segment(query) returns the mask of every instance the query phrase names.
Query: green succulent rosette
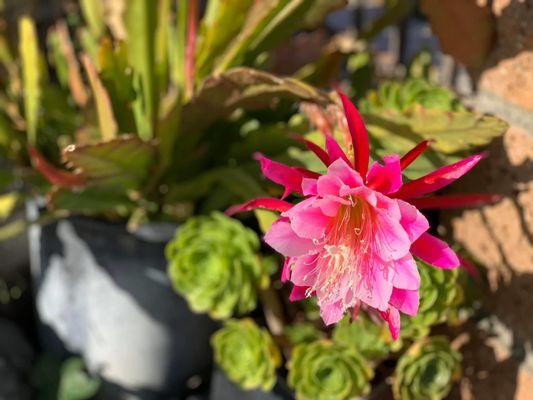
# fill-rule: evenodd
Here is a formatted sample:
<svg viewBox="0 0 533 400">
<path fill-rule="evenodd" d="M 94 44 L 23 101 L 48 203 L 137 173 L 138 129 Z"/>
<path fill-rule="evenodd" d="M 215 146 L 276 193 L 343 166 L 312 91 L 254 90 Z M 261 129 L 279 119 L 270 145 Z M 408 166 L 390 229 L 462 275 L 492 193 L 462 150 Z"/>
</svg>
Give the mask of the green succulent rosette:
<svg viewBox="0 0 533 400">
<path fill-rule="evenodd" d="M 293 350 L 291 359 L 288 365 L 288 383 L 295 391 L 297 400 L 337 400 L 352 399 L 367 394 L 370 390 L 370 381 L 373 376 L 373 371 L 360 353 L 355 348 L 342 345 L 329 340 L 319 340 L 311 343 L 298 345 Z"/>
<path fill-rule="evenodd" d="M 192 310 L 196 312 L 206 312 L 214 319 L 226 319 L 235 314 L 243 314 L 253 310 L 257 302 L 257 289 L 269 287 L 267 267 L 258 254 L 260 242 L 255 232 L 245 227 L 238 221 L 216 212 L 208 216 L 191 217 L 177 232 L 173 240 L 167 245 L 166 252 L 168 263 L 168 272 L 175 290 L 187 300 Z"/>
<path fill-rule="evenodd" d="M 446 321 L 450 313 L 458 308 L 463 298 L 463 290 L 459 280 L 460 271 L 458 268 L 450 270 L 446 270 L 434 267 L 422 261 L 418 260 L 417 262 L 421 278 L 420 291 L 420 300 L 418 314 L 414 317 L 410 318 L 410 323 L 414 326 L 429 326 Z"/>
<path fill-rule="evenodd" d="M 268 331 L 259 327 L 252 319 L 246 318 L 239 320 L 229 320 L 225 322 L 224 327 L 213 334 L 211 340 L 214 351 L 215 361 L 225 373 L 229 379 L 244 389 L 261 389 L 265 391 L 271 390 L 276 381 L 276 370 L 281 364 L 281 355 Z"/>
<path fill-rule="evenodd" d="M 396 400 L 439 400 L 445 398 L 450 391 L 454 382 L 459 378 L 461 371 L 461 354 L 451 349 L 449 342 L 445 337 L 430 337 L 417 342 L 411 346 L 399 360 L 395 371 L 393 385 L 393 393 Z"/>
<path fill-rule="evenodd" d="M 388 328 L 383 324 L 378 324 L 374 322 L 365 314 L 361 312 L 358 316 L 356 320 L 352 321 L 348 315 L 336 325 L 331 338 L 337 343 L 356 348 L 364 357 L 370 360 L 380 360 L 386 358 L 390 351 L 390 334 Z"/>
<path fill-rule="evenodd" d="M 310 343 L 325 337 L 325 333 L 317 329 L 313 323 L 305 322 L 299 322 L 285 327 L 284 333 L 286 337 L 290 344 L 294 346 L 305 343 Z"/>
</svg>

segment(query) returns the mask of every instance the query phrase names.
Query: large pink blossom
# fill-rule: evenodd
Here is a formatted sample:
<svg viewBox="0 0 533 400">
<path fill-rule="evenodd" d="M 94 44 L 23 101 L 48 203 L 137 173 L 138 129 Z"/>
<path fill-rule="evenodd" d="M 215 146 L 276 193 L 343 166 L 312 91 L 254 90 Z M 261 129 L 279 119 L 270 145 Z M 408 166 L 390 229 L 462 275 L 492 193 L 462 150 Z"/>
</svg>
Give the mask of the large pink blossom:
<svg viewBox="0 0 533 400">
<path fill-rule="evenodd" d="M 413 316 L 418 312 L 420 277 L 413 255 L 439 268 L 456 268 L 460 263 L 458 256 L 445 242 L 428 233 L 429 223 L 419 209 L 424 208 L 477 204 L 482 201 L 495 200 L 494 196 L 484 195 L 424 197 L 459 178 L 477 164 L 484 156 L 474 155 L 456 163 L 440 168 L 425 176 L 405 183 L 401 173 L 429 144 L 424 141 L 403 157 L 390 155 L 383 158 L 383 163 L 375 162 L 369 166 L 369 144 L 365 125 L 354 105 L 341 93 L 350 140 L 348 155 L 333 138 L 328 128 L 323 128 L 326 141 L 326 150 L 302 138 L 298 138 L 328 167 L 323 175 L 302 168 L 287 166 L 257 154 L 264 176 L 285 187 L 282 199 L 260 198 L 230 208 L 226 213 L 231 214 L 260 207 L 281 212 L 280 218 L 271 226 L 264 239 L 274 249 L 286 257 L 281 280 L 293 282 L 291 301 L 316 296 L 324 323 L 331 324 L 339 321 L 348 309 L 355 315 L 361 306 L 377 310 L 388 323 L 393 337 L 398 338 L 400 326 L 400 312 Z M 284 200 L 291 192 L 304 198 L 294 205 Z"/>
</svg>

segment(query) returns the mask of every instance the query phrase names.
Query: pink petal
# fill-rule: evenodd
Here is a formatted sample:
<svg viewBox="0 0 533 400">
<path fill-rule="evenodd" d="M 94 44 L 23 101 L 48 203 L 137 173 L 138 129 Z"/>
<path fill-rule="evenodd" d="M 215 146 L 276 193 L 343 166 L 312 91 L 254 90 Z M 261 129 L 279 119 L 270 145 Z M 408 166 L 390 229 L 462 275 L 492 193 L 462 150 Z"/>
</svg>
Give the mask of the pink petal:
<svg viewBox="0 0 533 400">
<path fill-rule="evenodd" d="M 460 194 L 456 195 L 447 195 L 413 199 L 408 201 L 413 205 L 419 209 L 443 209 L 452 208 L 475 207 L 482 205 L 495 203 L 501 200 L 504 196 L 497 194 Z"/>
<path fill-rule="evenodd" d="M 274 222 L 264 237 L 265 242 L 270 245 L 273 249 L 282 254 L 289 257 L 296 257 L 305 255 L 317 249 L 316 245 L 311 240 L 299 237 L 292 229 L 290 224 L 287 218 L 281 218 Z"/>
<path fill-rule="evenodd" d="M 401 326 L 400 315 L 398 310 L 392 306 L 390 306 L 387 311 L 380 313 L 382 317 L 388 324 L 391 335 L 393 340 L 397 340 L 399 336 L 400 328 Z"/>
<path fill-rule="evenodd" d="M 297 134 L 293 134 L 292 137 L 299 142 L 303 144 L 311 151 L 327 166 L 331 165 L 331 161 L 329 156 L 327 152 L 322 149 L 321 147 L 310 141 Z"/>
<path fill-rule="evenodd" d="M 481 154 L 476 154 L 453 164 L 442 167 L 422 177 L 405 184 L 398 192 L 394 193 L 393 197 L 406 199 L 425 195 L 440 189 L 456 180 L 462 176 L 475 166 L 484 156 Z"/>
<path fill-rule="evenodd" d="M 375 161 L 370 168 L 367 178 L 368 186 L 373 189 L 385 194 L 396 192 L 403 185 L 399 156 L 395 155 L 383 157 L 385 165 L 382 165 Z"/>
<path fill-rule="evenodd" d="M 402 157 L 400 161 L 400 165 L 402 170 L 406 169 L 409 165 L 413 162 L 426 150 L 429 145 L 429 141 L 425 140 L 420 143 Z"/>
<path fill-rule="evenodd" d="M 393 280 L 393 284 L 395 288 L 411 290 L 418 290 L 420 286 L 420 275 L 415 261 L 410 254 L 399 260 L 394 261 L 395 268 L 395 274 Z"/>
<path fill-rule="evenodd" d="M 302 183 L 302 191 L 305 196 L 312 196 L 317 195 L 317 179 L 309 178 L 303 178 Z"/>
<path fill-rule="evenodd" d="M 344 93 L 338 91 L 338 93 L 341 98 L 345 112 L 346 118 L 352 139 L 352 143 L 354 148 L 355 158 L 354 167 L 359 172 L 363 179 L 365 179 L 367 174 L 369 159 L 369 142 L 367 132 L 363 120 L 354 104 L 350 101 Z"/>
<path fill-rule="evenodd" d="M 418 211 L 415 207 L 401 200 L 397 200 L 397 203 L 400 209 L 401 215 L 400 223 L 408 235 L 411 242 L 415 241 L 425 232 L 429 229 L 429 223 L 423 214 Z"/>
<path fill-rule="evenodd" d="M 430 264 L 443 269 L 449 269 L 454 268 L 460 265 L 460 262 L 455 252 L 443 241 L 435 237 L 428 233 L 423 233 L 418 240 L 413 243 L 411 247 L 411 252 L 423 260 Z"/>
<path fill-rule="evenodd" d="M 310 255 L 312 256 L 300 257 L 298 258 L 292 268 L 291 280 L 295 285 L 302 286 L 314 286 L 317 274 L 318 274 L 317 264 L 318 256 L 316 255 Z"/>
<path fill-rule="evenodd" d="M 347 164 L 351 164 L 346 155 L 338 143 L 329 133 L 324 133 L 325 137 L 326 147 L 330 160 L 333 162 L 339 159 L 344 160 Z"/>
<path fill-rule="evenodd" d="M 395 288 L 392 293 L 390 300 L 390 304 L 397 309 L 402 312 L 408 315 L 413 316 L 417 315 L 419 304 L 419 294 L 418 290 L 411 290 L 397 289 Z"/>
<path fill-rule="evenodd" d="M 281 185 L 285 188 L 282 198 L 286 197 L 292 192 L 301 193 L 302 180 L 304 176 L 302 173 L 295 168 L 271 160 L 259 153 L 255 153 L 255 157 L 260 163 L 263 175 L 272 181 Z"/>
<path fill-rule="evenodd" d="M 228 208 L 225 212 L 226 215 L 231 216 L 237 213 L 248 211 L 258 208 L 262 208 L 275 211 L 283 212 L 289 210 L 293 206 L 292 204 L 282 200 L 274 198 L 257 198 L 244 203 L 232 206 Z"/>
<path fill-rule="evenodd" d="M 308 297 L 308 287 L 297 286 L 295 285 L 291 291 L 289 298 L 291 302 L 302 300 Z"/>
<path fill-rule="evenodd" d="M 342 305 L 342 301 L 338 301 L 333 303 L 320 306 L 320 313 L 323 320 L 326 325 L 330 325 L 337 322 L 342 319 L 345 311 Z"/>
<path fill-rule="evenodd" d="M 291 257 L 286 257 L 282 268 L 281 279 L 282 282 L 286 282 L 290 280 L 291 274 L 291 265 L 292 261 Z"/>
<path fill-rule="evenodd" d="M 397 219 L 391 218 L 389 214 L 378 209 L 375 218 L 372 223 L 374 226 L 374 233 L 372 252 L 382 260 L 385 261 L 399 260 L 408 254 L 411 247 L 411 242 L 405 230 Z"/>
<path fill-rule="evenodd" d="M 393 289 L 392 280 L 393 276 L 392 272 L 385 273 L 379 266 L 374 265 L 370 273 L 371 275 L 369 285 L 363 284 L 358 288 L 356 296 L 363 302 L 369 306 L 384 312 L 387 309 L 390 297 Z"/>
<path fill-rule="evenodd" d="M 345 160 L 340 159 L 333 162 L 328 168 L 327 175 L 330 176 L 334 176 L 338 178 L 346 185 L 352 188 L 363 186 L 363 180 L 360 174 L 351 167 L 349 165 Z"/>
<path fill-rule="evenodd" d="M 318 239 L 322 238 L 330 222 L 330 218 L 323 213 L 320 207 L 316 205 L 317 201 L 317 200 L 314 196 L 302 201 L 283 214 L 283 216 L 290 218 L 291 227 L 298 236 L 310 239 Z"/>
</svg>

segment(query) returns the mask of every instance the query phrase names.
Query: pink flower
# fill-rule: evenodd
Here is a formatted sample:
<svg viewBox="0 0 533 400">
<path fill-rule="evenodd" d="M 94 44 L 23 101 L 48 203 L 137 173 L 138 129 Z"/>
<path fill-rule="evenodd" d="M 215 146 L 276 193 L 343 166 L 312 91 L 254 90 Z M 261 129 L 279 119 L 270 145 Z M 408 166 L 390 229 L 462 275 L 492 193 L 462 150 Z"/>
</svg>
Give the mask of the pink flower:
<svg viewBox="0 0 533 400">
<path fill-rule="evenodd" d="M 376 162 L 369 166 L 369 144 L 365 125 L 355 106 L 340 92 L 351 142 L 347 147 L 354 156 L 347 155 L 333 138 L 327 128 L 323 129 L 326 141 L 326 150 L 302 138 L 297 138 L 318 156 L 327 167 L 327 172 L 322 175 L 297 167 L 291 167 L 271 160 L 260 154 L 256 156 L 266 177 L 285 187 L 283 198 L 294 192 L 304 198 L 294 205 L 282 199 L 262 198 L 232 207 L 226 213 L 230 215 L 260 207 L 281 212 L 281 217 L 271 226 L 264 239 L 274 249 L 286 257 L 282 275 L 282 281 L 291 281 L 294 286 L 290 297 L 292 301 L 315 295 L 324 323 L 331 324 L 339 321 L 349 309 L 355 314 L 361 305 L 377 310 L 388 323 L 393 339 L 398 337 L 400 326 L 400 312 L 413 316 L 418 312 L 420 277 L 413 255 L 439 268 L 453 268 L 460 265 L 459 258 L 446 243 L 428 233 L 429 223 L 418 208 L 445 207 L 463 205 L 474 205 L 484 201 L 498 199 L 492 195 L 477 195 L 445 197 L 422 197 L 449 184 L 466 173 L 482 159 L 483 155 L 474 155 L 456 163 L 440 168 L 421 178 L 404 183 L 401 172 L 429 146 L 427 141 L 421 143 L 403 157 L 392 155 L 383 158 L 383 164 Z"/>
</svg>

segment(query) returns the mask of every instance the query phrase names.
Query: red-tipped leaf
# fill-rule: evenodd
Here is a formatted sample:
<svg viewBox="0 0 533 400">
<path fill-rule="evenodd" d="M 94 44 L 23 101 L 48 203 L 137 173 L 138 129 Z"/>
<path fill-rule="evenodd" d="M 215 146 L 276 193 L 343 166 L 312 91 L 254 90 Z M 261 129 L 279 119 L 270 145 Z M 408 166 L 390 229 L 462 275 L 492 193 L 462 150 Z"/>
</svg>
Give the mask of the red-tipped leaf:
<svg viewBox="0 0 533 400">
<path fill-rule="evenodd" d="M 63 187 L 77 187 L 85 185 L 85 178 L 81 175 L 60 169 L 51 164 L 35 147 L 31 146 L 27 149 L 33 166 L 43 174 L 49 182 L 55 185 Z"/>
</svg>

